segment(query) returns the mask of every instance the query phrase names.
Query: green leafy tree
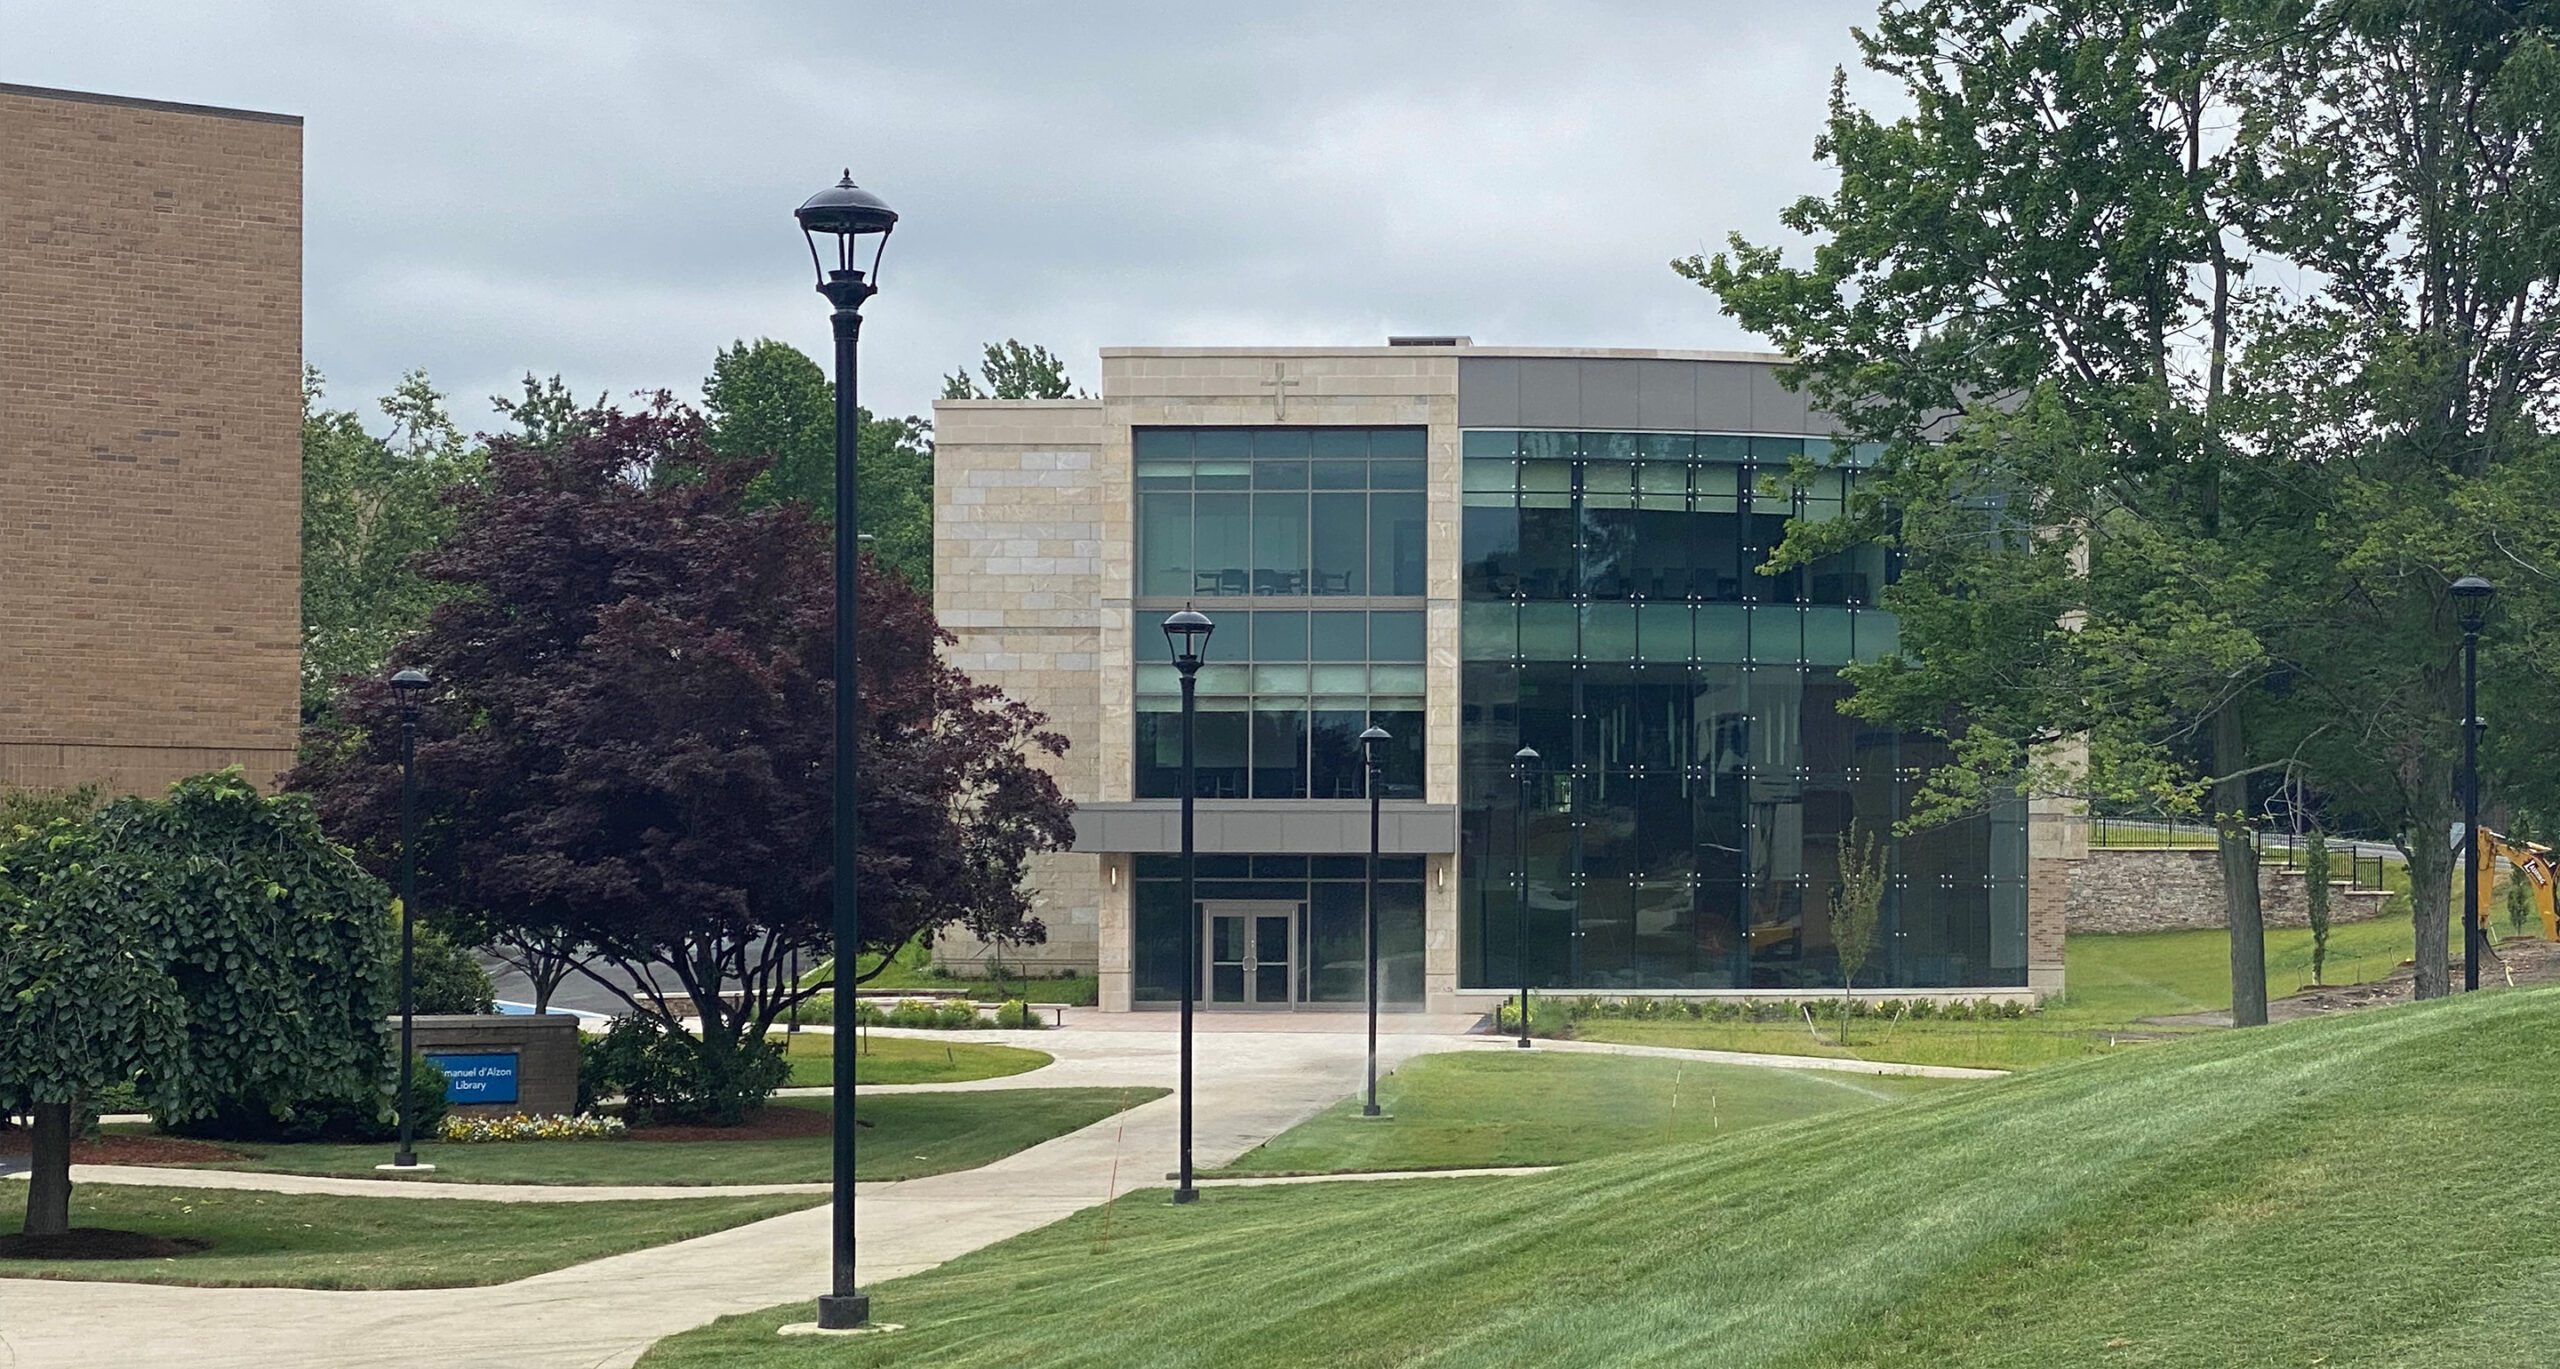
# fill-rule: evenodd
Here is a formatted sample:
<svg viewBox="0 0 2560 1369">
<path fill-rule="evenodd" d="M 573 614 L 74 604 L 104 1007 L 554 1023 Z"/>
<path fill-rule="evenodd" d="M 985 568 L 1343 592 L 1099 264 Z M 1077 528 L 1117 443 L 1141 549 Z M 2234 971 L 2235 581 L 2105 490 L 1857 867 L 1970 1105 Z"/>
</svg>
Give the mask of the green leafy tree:
<svg viewBox="0 0 2560 1369">
<path fill-rule="evenodd" d="M 1888 885 L 1888 855 L 1874 833 L 1854 819 L 1840 847 L 1838 882 L 1831 911 L 1831 933 L 1843 980 L 1841 1034 L 1844 1046 L 1847 1042 L 1855 982 L 1871 957 L 1881 920 L 1881 910 Z"/>
<path fill-rule="evenodd" d="M 1087 397 L 1083 391 L 1075 387 L 1061 360 L 1044 347 L 1009 338 L 1002 342 L 986 344 L 978 374 L 973 377 L 965 367 L 944 377 L 941 399 L 1050 399 Z"/>
<path fill-rule="evenodd" d="M 522 447 L 551 447 L 572 441 L 592 433 L 592 414 L 603 407 L 606 397 L 601 391 L 593 404 L 581 404 L 557 373 L 544 379 L 527 372 L 522 378 L 518 397 L 493 396 L 490 403 L 514 425 L 506 435 Z"/>
<path fill-rule="evenodd" d="M 25 1233 L 54 1236 L 69 1229 L 69 1143 L 77 1108 L 101 1089 L 133 1078 L 144 1103 L 166 1120 L 199 1116 L 227 1097 L 282 1103 L 311 1096 L 379 1096 L 388 1068 L 386 1015 L 391 1007 L 389 900 L 383 886 L 324 836 L 307 798 L 262 796 L 235 769 L 181 781 L 162 799 L 121 799 L 84 822 L 59 821 L 0 842 L 0 1108 L 32 1111 L 37 1122 Z"/>
<path fill-rule="evenodd" d="M 302 705 L 305 719 L 318 717 L 341 677 L 378 671 L 396 642 L 422 625 L 442 593 L 415 570 L 415 557 L 434 546 L 452 524 L 447 492 L 477 478 L 481 453 L 461 435 L 423 372 L 410 372 L 379 406 L 391 423 L 386 437 L 368 432 L 354 411 L 324 407 L 322 374 L 306 367 L 302 435 Z"/>
<path fill-rule="evenodd" d="M 1903 623 L 1899 656 L 1849 670 L 1864 715 L 1949 735 L 1956 762 L 1933 775 L 1918 821 L 1940 820 L 1998 802 L 2017 788 L 2136 797 L 2218 819 L 2236 1021 L 2264 1021 L 2263 941 L 2253 848 L 2241 823 L 2252 764 L 2246 703 L 2271 666 L 2260 629 L 2282 607 L 2251 551 L 2266 477 L 2231 434 L 2229 359 L 2237 340 L 2233 154 L 2214 130 L 2230 116 L 2237 76 L 2218 62 L 2223 28 L 2209 9 L 2180 0 L 1921 3 L 1889 3 L 1859 41 L 1868 67 L 1900 83 L 1915 112 L 1885 124 L 1851 103 L 1840 77 L 1817 152 L 1840 169 L 1834 193 L 1796 201 L 1782 218 L 1819 244 L 1804 268 L 1735 236 L 1728 254 L 1674 264 L 1792 357 L 1791 381 L 1810 389 L 1849 439 L 1882 452 L 1851 519 L 1792 528 L 1785 562 L 1838 552 L 1857 539 L 1897 538 L 1909 554 L 1904 578 L 1884 595 Z"/>
<path fill-rule="evenodd" d="M 831 523 L 835 513 L 833 384 L 815 361 L 789 344 L 761 338 L 753 343 L 739 341 L 719 352 L 703 385 L 710 449 L 723 458 L 767 463 L 748 489 L 751 503 L 790 502 Z M 856 467 L 861 524 L 873 559 L 920 589 L 930 589 L 932 568 L 932 453 L 929 425 L 916 418 L 881 418 L 861 412 Z"/>
<path fill-rule="evenodd" d="M 2533 916 L 2533 902 L 2529 886 L 2530 878 L 2523 870 L 2511 868 L 2508 872 L 2505 900 L 2506 916 L 2511 936 L 2524 936 Z"/>
<path fill-rule="evenodd" d="M 2325 983 L 2325 960 L 2331 929 L 2331 855 L 2324 831 L 2314 829 L 2304 840 L 2304 870 L 2307 923 L 2313 935 L 2312 964 L 2315 985 Z"/>
<path fill-rule="evenodd" d="M 2263 933 L 2250 831 L 2254 777 L 2307 774 L 2323 793 L 2399 832 L 2415 885 L 2419 993 L 2443 993 L 2457 675 L 2449 581 L 2502 546 L 2560 566 L 2560 539 L 2533 488 L 2555 475 L 2549 435 L 2560 246 L 2550 16 L 2425 1 L 2251 7 L 2180 1 L 1896 0 L 1860 38 L 1867 65 L 1900 84 L 1914 112 L 1888 124 L 1853 106 L 1839 84 L 1818 152 L 1840 168 L 1838 189 L 1784 215 L 1818 244 L 1803 267 L 1737 238 L 1728 254 L 1678 264 L 1746 324 L 1776 340 L 1844 436 L 1882 451 L 1854 518 L 1790 531 L 1787 559 L 1824 555 L 1860 537 L 1899 537 L 1910 569 L 1884 599 L 1903 619 L 1900 653 L 1851 670 L 1866 715 L 1948 732 L 1958 763 L 1933 776 L 1924 818 L 1984 803 L 2020 784 L 2204 811 L 2219 828 L 2236 1022 L 2265 1020 Z M 2502 605 L 2521 622 L 2560 619 L 2543 601 Z"/>
</svg>

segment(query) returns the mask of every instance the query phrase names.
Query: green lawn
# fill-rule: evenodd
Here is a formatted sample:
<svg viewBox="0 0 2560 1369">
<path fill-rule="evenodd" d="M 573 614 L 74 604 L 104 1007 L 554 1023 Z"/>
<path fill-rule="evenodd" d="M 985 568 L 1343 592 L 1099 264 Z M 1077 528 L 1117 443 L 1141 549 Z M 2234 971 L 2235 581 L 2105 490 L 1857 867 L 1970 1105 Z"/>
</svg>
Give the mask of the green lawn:
<svg viewBox="0 0 2560 1369">
<path fill-rule="evenodd" d="M 1305 1366 L 1758 1366 L 1835 1369 L 1857 1366 L 2385 1366 L 2426 1369 L 2548 1362 L 2560 1319 L 2547 1277 L 2560 1263 L 2560 1195 L 2514 1165 L 2560 1133 L 2560 1076 L 2548 1064 L 2560 1023 L 2560 989 L 2496 994 L 2199 1037 L 1883 1107 L 1572 1166 L 1546 1176 L 1213 1190 L 1178 1209 L 1150 1191 L 1094 1211 L 871 1291 L 875 1316 L 906 1326 L 899 1334 L 829 1344 L 774 1337 L 777 1324 L 811 1316 L 804 1300 L 663 1341 L 644 1362 L 652 1369 L 1043 1365 L 1047 1369 Z"/>
<path fill-rule="evenodd" d="M 1052 1063 L 1053 1057 L 1041 1051 L 994 1044 L 931 1040 L 863 1033 L 857 1059 L 857 1082 L 862 1085 L 960 1082 L 1021 1074 Z M 791 1087 L 824 1087 L 833 1083 L 834 1035 L 825 1033 L 806 1033 L 787 1036 Z"/>
<path fill-rule="evenodd" d="M 808 1134 L 778 1138 L 666 1141 L 639 1139 L 454 1144 L 423 1142 L 418 1147 L 420 1161 L 439 1167 L 427 1182 L 587 1185 L 668 1185 L 818 1183 L 831 1178 L 831 1138 L 821 1123 Z M 874 1125 L 860 1132 L 857 1177 L 866 1182 L 905 1179 L 977 1167 L 1100 1120 L 1122 1109 L 1162 1095 L 1165 1089 L 1008 1089 L 1003 1090 L 862 1097 L 858 1115 Z M 318 1144 L 234 1145 L 253 1159 L 204 1167 L 377 1178 L 385 1147 Z M 772 1108 L 826 1115 L 831 1105 L 822 1099 L 784 1099 Z"/>
<path fill-rule="evenodd" d="M 2067 993 L 2027 1018 L 2007 1021 L 1861 1020 L 1853 1023 L 1850 1043 L 1842 1047 L 1830 1022 L 1817 1033 L 1800 1020 L 1780 1022 L 1588 1018 L 1575 1025 L 1580 1039 L 1650 1045 L 1839 1057 L 2017 1070 L 2110 1054 L 2187 1030 L 2144 1023 L 2143 1018 L 2228 1009 L 2230 1000 L 2227 932 L 2208 930 L 2072 936 L 2065 947 Z M 2332 927 L 2325 979 L 2334 985 L 2384 978 L 2411 955 L 2411 929 L 2406 919 L 2384 918 Z M 2270 996 L 2283 998 L 2312 983 L 2309 932 L 2302 928 L 2267 931 L 2267 972 Z"/>
<path fill-rule="evenodd" d="M 818 1200 L 808 1195 L 586 1203 L 515 1203 L 294 1195 L 255 1192 L 82 1184 L 73 1189 L 73 1225 L 211 1240 L 211 1249 L 173 1259 L 132 1261 L 41 1261 L 0 1259 L 0 1276 L 219 1286 L 267 1286 L 349 1290 L 464 1286 L 501 1283 L 628 1251 L 687 1239 L 811 1206 Z M 26 1185 L 0 1183 L 0 1230 L 15 1232 L 23 1219 Z"/>
<path fill-rule="evenodd" d="M 1677 1142 L 1714 1138 L 1768 1123 L 1866 1107 L 1938 1087 L 1934 1081 L 1715 1065 L 1536 1049 L 1424 1056 L 1380 1080 L 1380 1102 L 1390 1119 L 1362 1119 L 1357 1098 L 1344 1101 L 1242 1156 L 1221 1174 L 1275 1174 L 1562 1164 Z"/>
</svg>

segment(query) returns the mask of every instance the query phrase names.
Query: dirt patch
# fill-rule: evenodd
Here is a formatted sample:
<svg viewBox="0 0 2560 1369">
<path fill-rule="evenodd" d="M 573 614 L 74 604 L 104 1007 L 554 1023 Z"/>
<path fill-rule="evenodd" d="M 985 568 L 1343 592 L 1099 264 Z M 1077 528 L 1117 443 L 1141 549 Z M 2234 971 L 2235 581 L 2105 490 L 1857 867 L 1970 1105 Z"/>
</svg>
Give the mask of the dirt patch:
<svg viewBox="0 0 2560 1369">
<path fill-rule="evenodd" d="M 0 1236 L 0 1259 L 105 1261 L 166 1259 L 203 1253 L 213 1247 L 209 1240 L 185 1237 L 163 1237 L 120 1230 L 75 1228 L 61 1235 L 31 1236 L 20 1234 Z"/>
<path fill-rule="evenodd" d="M 87 1165 L 191 1165 L 234 1161 L 247 1158 L 243 1154 L 209 1142 L 161 1136 L 106 1135 L 92 1140 L 75 1140 L 72 1149 L 72 1163 Z M 25 1162 L 31 1158 L 31 1133 L 22 1128 L 0 1127 L 0 1161 Z"/>
<path fill-rule="evenodd" d="M 2404 962 L 2383 980 L 2348 985 L 2306 986 L 2269 1004 L 2269 1021 L 2281 1022 L 2409 1002 L 2414 999 L 2414 962 Z M 2481 962 L 2481 988 L 2485 991 L 2511 987 L 2523 988 L 2560 983 L 2560 944 L 2531 937 L 2513 937 L 2485 946 Z M 2179 1026 L 2231 1026 L 2229 1011 L 2218 1011 L 2143 1018 L 2142 1022 Z M 2451 976 L 2458 992 L 2463 968 L 2457 959 L 2451 966 Z"/>
<path fill-rule="evenodd" d="M 662 1125 L 632 1126 L 626 1137 L 633 1142 L 717 1142 L 789 1139 L 831 1135 L 833 1114 L 826 1110 L 771 1105 L 739 1126 L 687 1125 Z"/>
</svg>

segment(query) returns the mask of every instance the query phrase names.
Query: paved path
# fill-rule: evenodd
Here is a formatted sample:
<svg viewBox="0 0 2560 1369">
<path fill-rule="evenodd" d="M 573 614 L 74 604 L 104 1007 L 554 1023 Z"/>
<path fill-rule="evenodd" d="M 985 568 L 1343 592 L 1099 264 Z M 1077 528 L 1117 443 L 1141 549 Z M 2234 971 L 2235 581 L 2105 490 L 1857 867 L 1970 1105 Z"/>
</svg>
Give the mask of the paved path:
<svg viewBox="0 0 2560 1369">
<path fill-rule="evenodd" d="M 212 1369 L 619 1369 L 657 1340 L 728 1313 L 754 1310 L 822 1291 L 828 1276 L 828 1212 L 814 1208 L 718 1233 L 487 1288 L 354 1293 L 288 1289 L 198 1289 L 132 1284 L 0 1279 L 0 1369 L 80 1369 L 108 1365 L 165 1365 Z M 867 1284 L 919 1271 L 1160 1180 L 1176 1153 L 1177 1099 L 1168 1097 L 971 1171 L 861 1188 L 861 1276 Z M 1364 1041 L 1355 1031 L 1202 1031 L 1196 1043 L 1195 1162 L 1205 1168 L 1225 1163 L 1357 1088 Z M 1022 1034 L 1059 1063 L 1013 1080 L 1016 1087 L 1058 1082 L 1170 1084 L 1177 1045 L 1171 1032 L 1069 1030 Z M 1382 1067 L 1428 1051 L 1502 1044 L 1485 1038 L 1397 1035 L 1381 1037 Z"/>
</svg>

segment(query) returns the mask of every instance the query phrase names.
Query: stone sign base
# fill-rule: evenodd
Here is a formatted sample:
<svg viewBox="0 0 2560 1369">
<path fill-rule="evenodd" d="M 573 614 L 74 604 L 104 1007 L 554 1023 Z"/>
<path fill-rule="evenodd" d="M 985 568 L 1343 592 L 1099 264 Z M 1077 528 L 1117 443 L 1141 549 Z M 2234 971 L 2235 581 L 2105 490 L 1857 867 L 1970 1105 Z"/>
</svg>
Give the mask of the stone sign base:
<svg viewBox="0 0 2560 1369">
<path fill-rule="evenodd" d="M 414 1019 L 414 1050 L 448 1070 L 448 1110 L 461 1115 L 568 1115 L 576 1111 L 579 1052 L 578 1019 L 564 1015 L 491 1015 L 423 1015 Z M 396 1052 L 398 1018 L 391 1019 Z"/>
</svg>

